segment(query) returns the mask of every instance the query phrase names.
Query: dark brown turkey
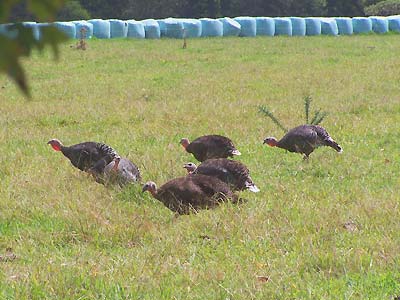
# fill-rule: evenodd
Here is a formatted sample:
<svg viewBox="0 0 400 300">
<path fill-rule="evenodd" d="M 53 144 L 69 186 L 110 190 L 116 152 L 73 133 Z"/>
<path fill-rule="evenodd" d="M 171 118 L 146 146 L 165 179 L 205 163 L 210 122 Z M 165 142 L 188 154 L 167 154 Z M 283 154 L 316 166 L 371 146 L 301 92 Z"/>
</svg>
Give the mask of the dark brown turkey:
<svg viewBox="0 0 400 300">
<path fill-rule="evenodd" d="M 242 155 L 235 147 L 233 143 L 229 138 L 219 135 L 206 135 L 198 138 L 191 142 L 186 138 L 182 138 L 180 142 L 185 149 L 188 153 L 192 153 L 197 160 L 201 162 L 207 159 L 216 158 L 225 158 L 232 157 L 235 155 Z"/>
<path fill-rule="evenodd" d="M 152 196 L 160 201 L 169 209 L 180 214 L 188 214 L 191 212 L 196 212 L 200 209 L 205 209 L 212 208 L 229 199 L 235 204 L 238 200 L 237 196 L 233 194 L 228 185 L 217 178 L 200 174 L 193 174 L 195 175 L 172 179 L 157 189 L 156 183 L 149 181 L 143 187 L 142 192 L 149 191 L 152 195 Z"/>
<path fill-rule="evenodd" d="M 185 164 L 184 167 L 190 174 L 201 174 L 216 177 L 226 183 L 234 190 L 240 190 L 240 191 L 248 189 L 249 191 L 256 192 L 260 191 L 251 179 L 249 169 L 242 163 L 238 161 L 235 161 L 224 158 L 217 159 L 208 159 L 203 162 L 198 166 L 191 162 Z"/>
<path fill-rule="evenodd" d="M 116 158 L 118 159 L 120 157 L 114 149 L 107 145 L 102 143 L 94 142 L 85 142 L 78 144 L 70 146 L 65 146 L 57 139 L 52 139 L 46 144 L 50 144 L 55 151 L 61 151 L 65 157 L 66 157 L 71 161 L 72 165 L 81 170 L 89 173 L 95 175 L 102 174 L 105 167 L 107 165 Z"/>
<path fill-rule="evenodd" d="M 304 154 L 304 159 L 308 159 L 309 155 L 318 147 L 323 146 L 327 146 L 331 147 L 340 153 L 343 152 L 342 147 L 332 139 L 328 133 L 323 127 L 316 125 L 301 125 L 290 130 L 281 140 L 277 141 L 277 139 L 273 137 L 269 137 L 264 140 L 264 144 L 274 147 L 275 146 L 286 150 L 290 152 L 294 152 Z"/>
<path fill-rule="evenodd" d="M 103 173 L 96 176 L 96 181 L 100 183 L 107 184 L 117 184 L 122 187 L 128 184 L 142 181 L 141 180 L 141 175 L 139 170 L 137 166 L 127 158 L 116 158 L 105 167 Z"/>
</svg>

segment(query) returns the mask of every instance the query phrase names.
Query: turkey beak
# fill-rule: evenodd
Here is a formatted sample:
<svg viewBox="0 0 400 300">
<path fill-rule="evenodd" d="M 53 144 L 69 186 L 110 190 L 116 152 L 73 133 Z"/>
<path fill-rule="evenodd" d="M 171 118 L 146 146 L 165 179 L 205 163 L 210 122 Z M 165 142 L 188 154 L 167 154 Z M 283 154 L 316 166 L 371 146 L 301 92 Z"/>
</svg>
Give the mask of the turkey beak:
<svg viewBox="0 0 400 300">
<path fill-rule="evenodd" d="M 184 170 L 185 168 L 187 172 L 192 173 L 193 171 L 193 169 L 187 164 L 186 164 L 183 166 Z"/>
<path fill-rule="evenodd" d="M 265 139 L 263 142 L 263 144 L 267 144 L 267 140 Z"/>
<path fill-rule="evenodd" d="M 147 185 L 144 185 L 142 189 L 142 193 L 146 192 L 147 190 Z"/>
</svg>

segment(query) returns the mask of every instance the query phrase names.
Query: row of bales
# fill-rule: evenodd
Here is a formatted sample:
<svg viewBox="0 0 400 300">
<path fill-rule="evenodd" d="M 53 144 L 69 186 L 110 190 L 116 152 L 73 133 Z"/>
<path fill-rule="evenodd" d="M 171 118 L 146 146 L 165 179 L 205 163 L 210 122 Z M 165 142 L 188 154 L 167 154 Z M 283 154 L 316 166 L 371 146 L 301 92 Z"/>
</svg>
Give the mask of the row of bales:
<svg viewBox="0 0 400 300">
<path fill-rule="evenodd" d="M 386 33 L 390 31 L 400 33 L 400 15 L 385 17 L 376 16 L 368 17 L 335 17 L 331 18 L 315 17 L 308 17 L 304 18 L 298 17 L 241 17 L 231 18 L 227 17 L 216 19 L 205 18 L 199 19 L 185 19 L 169 18 L 160 20 L 148 19 L 140 21 L 111 19 L 107 20 L 99 19 L 80 21 L 45 23 L 23 22 L 25 26 L 31 27 L 36 38 L 40 39 L 40 29 L 44 26 L 55 26 L 71 38 L 81 38 L 84 31 L 85 38 L 95 37 L 100 39 L 121 38 L 157 39 L 162 37 L 173 38 L 188 38 L 234 36 L 248 37 L 263 36 L 277 36 L 281 35 L 292 36 L 339 35 L 347 35 L 369 33 Z M 12 35 L 8 29 L 10 24 L 0 24 L 0 33 Z"/>
</svg>

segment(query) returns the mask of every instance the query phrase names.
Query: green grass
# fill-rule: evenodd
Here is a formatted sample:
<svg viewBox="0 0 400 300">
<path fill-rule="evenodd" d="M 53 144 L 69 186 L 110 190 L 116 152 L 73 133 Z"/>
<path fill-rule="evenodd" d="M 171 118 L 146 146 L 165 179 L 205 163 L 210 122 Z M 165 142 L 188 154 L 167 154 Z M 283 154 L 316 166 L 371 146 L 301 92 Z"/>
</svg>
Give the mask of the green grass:
<svg viewBox="0 0 400 300">
<path fill-rule="evenodd" d="M 51 54 L 36 55 L 25 62 L 34 99 L 27 102 L 11 81 L 0 75 L 0 255 L 4 258 L 9 247 L 16 256 L 14 260 L 0 259 L 0 299 L 391 299 L 400 294 L 400 278 L 399 141 L 400 107 L 398 51 L 400 40 L 395 34 L 345 37 L 269 38 L 228 38 L 188 40 L 188 49 L 181 49 L 182 40 L 89 40 L 87 51 L 73 50 L 66 43 L 57 64 L 51 58 Z M 239 206 L 225 204 L 216 209 L 178 218 L 148 194 L 142 194 L 139 184 L 125 189 L 107 188 L 94 182 L 46 144 L 51 138 L 58 138 L 68 145 L 90 140 L 106 142 L 136 163 L 141 169 L 144 181 L 153 180 L 159 185 L 172 178 L 185 175 L 182 163 L 195 160 L 178 145 L 181 137 L 193 138 L 212 133 L 230 136 L 242 154 L 240 158 L 249 168 L 260 193 L 241 193 L 249 201 Z M 258 113 L 258 105 L 266 105 L 289 129 L 304 122 L 303 98 L 307 95 L 313 96 L 313 107 L 330 113 L 322 124 L 344 149 L 342 156 L 327 148 L 317 149 L 305 163 L 300 155 L 261 145 L 265 136 L 281 137 L 282 131 L 269 119 Z M 346 229 L 344 224 L 353 223 L 354 230 Z M 270 279 L 264 283 L 257 276 L 265 276 Z"/>
</svg>

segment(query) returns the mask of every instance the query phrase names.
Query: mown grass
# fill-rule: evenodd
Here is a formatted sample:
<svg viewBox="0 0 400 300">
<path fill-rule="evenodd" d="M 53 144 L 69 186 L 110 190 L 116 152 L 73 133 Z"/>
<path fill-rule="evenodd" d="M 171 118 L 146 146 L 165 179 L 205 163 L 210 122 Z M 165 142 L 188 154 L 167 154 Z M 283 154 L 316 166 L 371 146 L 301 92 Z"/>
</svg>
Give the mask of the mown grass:
<svg viewBox="0 0 400 300">
<path fill-rule="evenodd" d="M 25 62 L 34 99 L 28 102 L 8 79 L 0 76 L 0 181 L 0 299 L 392 299 L 400 294 L 399 132 L 400 114 L 399 65 L 398 54 L 400 40 L 397 35 L 344 37 L 270 38 L 229 38 L 188 40 L 188 49 L 181 49 L 181 40 L 90 40 L 87 51 L 73 50 L 66 44 L 57 64 L 47 52 Z M 136 185 L 125 189 L 107 188 L 94 182 L 46 144 L 49 139 L 57 137 L 68 145 L 90 140 L 106 142 L 136 163 L 141 169 L 144 181 L 153 180 L 159 184 L 185 174 L 182 163 L 195 160 L 179 146 L 180 137 L 192 138 L 212 132 L 231 137 L 242 154 L 240 160 L 250 167 L 253 179 L 261 190 L 259 194 L 241 193 L 249 201 L 239 206 L 227 204 L 216 209 L 178 218 Z M 330 113 L 322 124 L 344 148 L 343 156 L 330 149 L 317 149 L 308 162 L 303 162 L 301 156 L 261 145 L 264 137 L 274 135 L 279 138 L 283 133 L 271 121 L 258 113 L 258 105 L 268 105 L 289 129 L 304 122 L 303 99 L 307 95 L 314 97 L 313 105 Z"/>
</svg>

